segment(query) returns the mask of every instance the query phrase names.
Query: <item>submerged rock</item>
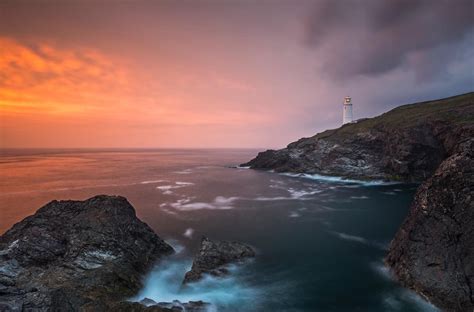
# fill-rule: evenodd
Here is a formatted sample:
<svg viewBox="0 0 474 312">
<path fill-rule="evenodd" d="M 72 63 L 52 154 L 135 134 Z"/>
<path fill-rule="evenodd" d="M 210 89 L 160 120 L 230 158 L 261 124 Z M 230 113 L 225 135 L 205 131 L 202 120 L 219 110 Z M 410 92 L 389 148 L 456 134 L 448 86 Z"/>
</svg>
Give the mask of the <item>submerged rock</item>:
<svg viewBox="0 0 474 312">
<path fill-rule="evenodd" d="M 172 248 L 153 232 L 151 228 L 136 217 L 135 210 L 125 198 L 118 196 L 99 195 L 84 201 L 53 201 L 41 208 L 33 215 L 16 224 L 0 238 L 0 311 L 108 311 L 121 306 L 121 301 L 135 294 L 141 286 L 142 277 L 158 259 L 173 252 Z M 126 303 L 121 307 L 130 306 Z"/>
<path fill-rule="evenodd" d="M 474 311 L 474 150 L 474 138 L 459 144 L 457 151 L 442 163 L 434 175 L 425 182 L 418 190 L 409 214 L 391 244 L 389 252 L 385 260 L 402 284 L 414 290 L 444 310 L 449 311 Z"/>
<path fill-rule="evenodd" d="M 174 302 L 169 303 L 165 302 L 161 302 L 156 305 L 160 306 L 160 307 L 169 309 L 174 312 L 174 311 L 179 312 L 183 311 L 184 312 L 204 312 L 209 310 L 210 304 L 202 301 L 191 301 L 183 303 L 177 300 L 172 301 Z"/>
<path fill-rule="evenodd" d="M 180 302 L 179 300 L 175 300 L 172 302 L 155 302 L 153 299 L 145 298 L 138 303 L 122 303 L 121 306 L 122 311 L 137 311 L 135 312 L 143 311 L 150 312 L 155 311 L 190 312 L 204 312 L 209 310 L 210 304 L 202 301 L 198 301 Z"/>
<path fill-rule="evenodd" d="M 157 302 L 149 298 L 145 298 L 138 302 L 141 304 L 147 306 L 156 305 L 157 303 Z"/>
<path fill-rule="evenodd" d="M 228 272 L 225 266 L 229 264 L 238 262 L 244 259 L 256 256 L 255 255 L 255 251 L 249 246 L 240 242 L 220 241 L 212 241 L 206 237 L 202 237 L 200 249 L 193 262 L 191 270 L 186 273 L 183 283 L 184 284 L 200 280 L 204 274 L 209 274 L 215 276 L 220 276 L 228 274 Z"/>
</svg>

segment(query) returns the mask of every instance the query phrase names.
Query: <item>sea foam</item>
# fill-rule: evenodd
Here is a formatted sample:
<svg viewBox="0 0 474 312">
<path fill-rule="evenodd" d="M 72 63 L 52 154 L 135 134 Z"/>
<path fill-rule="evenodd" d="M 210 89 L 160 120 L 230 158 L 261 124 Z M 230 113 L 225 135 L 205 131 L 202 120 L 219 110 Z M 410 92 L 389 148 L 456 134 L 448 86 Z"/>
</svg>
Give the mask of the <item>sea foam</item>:
<svg viewBox="0 0 474 312">
<path fill-rule="evenodd" d="M 263 294 L 261 290 L 247 283 L 244 274 L 245 267 L 240 267 L 233 266 L 229 267 L 230 275 L 225 277 L 217 277 L 205 276 L 201 281 L 189 284 L 183 287 L 182 282 L 184 275 L 191 267 L 192 261 L 188 259 L 171 259 L 160 262 L 144 281 L 144 287 L 137 296 L 131 299 L 131 301 L 139 301 L 145 298 L 149 298 L 157 302 L 171 302 L 174 300 L 178 300 L 182 302 L 197 301 L 201 300 L 211 304 L 210 311 L 215 311 L 223 309 L 229 310 L 233 310 L 241 308 L 243 302 L 251 310 L 259 311 L 260 298 L 264 298 Z"/>
<path fill-rule="evenodd" d="M 302 174 L 288 173 L 280 173 L 283 175 L 291 177 L 302 178 L 321 181 L 328 182 L 339 183 L 358 184 L 364 186 L 390 185 L 397 184 L 399 183 L 395 182 L 389 182 L 381 180 L 363 181 L 362 180 L 348 179 L 342 177 L 334 176 L 328 176 L 316 174 L 308 174 L 300 173 Z"/>
<path fill-rule="evenodd" d="M 232 209 L 234 208 L 233 203 L 240 198 L 238 197 L 230 197 L 218 196 L 211 202 L 193 202 L 188 198 L 180 199 L 173 203 L 169 204 L 172 207 L 178 210 L 182 211 L 203 210 L 201 209 L 219 210 L 217 209 L 223 210 Z"/>
<path fill-rule="evenodd" d="M 372 241 L 362 237 L 354 235 L 347 234 L 341 232 L 331 231 L 331 233 L 344 240 L 357 242 L 369 246 L 375 247 L 382 250 L 387 250 L 387 245 L 378 242 Z"/>
</svg>

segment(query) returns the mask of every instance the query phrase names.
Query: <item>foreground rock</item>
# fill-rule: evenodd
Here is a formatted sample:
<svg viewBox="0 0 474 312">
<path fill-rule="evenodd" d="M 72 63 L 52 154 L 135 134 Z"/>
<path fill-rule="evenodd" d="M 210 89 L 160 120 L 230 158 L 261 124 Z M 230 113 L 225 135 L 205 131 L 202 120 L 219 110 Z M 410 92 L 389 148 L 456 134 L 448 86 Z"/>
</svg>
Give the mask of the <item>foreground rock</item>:
<svg viewBox="0 0 474 312">
<path fill-rule="evenodd" d="M 191 270 L 186 273 L 183 283 L 184 284 L 200 280 L 205 274 L 216 276 L 226 275 L 228 272 L 225 266 L 232 263 L 235 263 L 247 258 L 254 257 L 255 253 L 251 247 L 245 244 L 237 242 L 221 241 L 212 241 L 206 237 L 202 237 L 200 249 L 193 262 Z"/>
<path fill-rule="evenodd" d="M 290 144 L 286 148 L 279 150 L 269 150 L 261 153 L 255 158 L 241 166 L 248 166 L 254 169 L 273 170 L 280 172 L 305 173 L 339 176 L 355 179 L 372 179 L 395 180 L 411 182 L 421 182 L 431 176 L 443 160 L 450 155 L 458 143 L 467 137 L 465 127 L 472 127 L 474 120 L 474 92 L 441 100 L 401 106 L 380 116 L 345 125 L 337 129 L 324 131 L 310 138 L 304 138 Z"/>
<path fill-rule="evenodd" d="M 135 294 L 140 289 L 142 277 L 159 258 L 172 253 L 173 249 L 155 234 L 150 227 L 136 217 L 134 209 L 124 197 L 100 195 L 84 201 L 53 201 L 41 208 L 33 215 L 16 224 L 0 238 L 0 311 L 140 311 L 141 307 L 122 301 Z M 157 307 L 154 311 L 168 311 Z"/>
<path fill-rule="evenodd" d="M 440 165 L 435 174 L 424 183 L 418 190 L 409 214 L 392 242 L 386 262 L 392 268 L 395 275 L 405 286 L 415 290 L 444 310 L 449 311 L 474 311 L 474 151 L 474 138 L 460 144 L 457 151 Z"/>
</svg>

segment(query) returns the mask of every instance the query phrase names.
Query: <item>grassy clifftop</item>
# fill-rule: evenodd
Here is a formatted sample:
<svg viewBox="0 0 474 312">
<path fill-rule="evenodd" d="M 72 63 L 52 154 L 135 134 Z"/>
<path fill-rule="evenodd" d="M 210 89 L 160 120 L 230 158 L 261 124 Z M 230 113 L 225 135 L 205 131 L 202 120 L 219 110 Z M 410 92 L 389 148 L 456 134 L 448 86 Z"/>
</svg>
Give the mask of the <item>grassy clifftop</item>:
<svg viewBox="0 0 474 312">
<path fill-rule="evenodd" d="M 468 93 L 447 98 L 404 105 L 398 107 L 376 117 L 362 120 L 356 123 L 347 124 L 337 129 L 326 130 L 313 136 L 312 138 L 325 138 L 332 135 L 339 135 L 344 136 L 367 131 L 371 129 L 384 129 L 388 130 L 391 128 L 396 129 L 413 128 L 419 125 L 434 122 L 443 122 L 460 126 L 470 124 L 474 124 L 474 92 Z"/>
</svg>

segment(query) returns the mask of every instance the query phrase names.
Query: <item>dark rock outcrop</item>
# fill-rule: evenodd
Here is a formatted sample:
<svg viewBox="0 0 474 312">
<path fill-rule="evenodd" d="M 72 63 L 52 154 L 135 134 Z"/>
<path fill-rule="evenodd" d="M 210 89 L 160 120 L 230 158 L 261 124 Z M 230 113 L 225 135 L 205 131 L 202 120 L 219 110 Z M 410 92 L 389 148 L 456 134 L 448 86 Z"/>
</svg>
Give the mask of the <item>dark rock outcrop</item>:
<svg viewBox="0 0 474 312">
<path fill-rule="evenodd" d="M 416 291 L 444 310 L 449 311 L 474 311 L 474 150 L 474 138 L 459 144 L 456 151 L 439 166 L 434 175 L 421 185 L 417 192 L 409 214 L 391 244 L 390 250 L 386 258 L 386 262 L 403 285 Z"/>
<path fill-rule="evenodd" d="M 131 303 L 120 302 L 135 294 L 141 286 L 142 277 L 158 259 L 173 252 L 172 248 L 156 235 L 151 228 L 136 217 L 134 209 L 124 197 L 100 195 L 84 201 L 53 201 L 41 208 L 33 215 L 16 224 L 0 238 L 0 311 L 105 311 L 114 310 L 133 311 Z"/>
<path fill-rule="evenodd" d="M 310 138 L 304 138 L 290 144 L 286 148 L 279 150 L 269 150 L 259 153 L 257 157 L 241 166 L 247 166 L 254 169 L 273 170 L 280 172 L 305 173 L 339 176 L 356 179 L 376 179 L 421 182 L 431 176 L 443 160 L 451 154 L 457 143 L 466 138 L 466 129 L 472 128 L 474 121 L 474 92 L 445 99 L 401 106 L 377 117 L 365 119 L 355 123 L 347 124 L 337 129 L 324 131 Z"/>
<path fill-rule="evenodd" d="M 191 301 L 183 303 L 175 299 L 173 302 L 155 302 L 153 299 L 145 298 L 138 303 L 136 302 L 122 302 L 118 305 L 114 306 L 114 311 L 127 312 L 160 312 L 164 311 L 177 312 L 204 312 L 209 311 L 210 304 L 202 301 Z"/>
<path fill-rule="evenodd" d="M 195 256 L 191 270 L 186 273 L 183 283 L 184 284 L 200 280 L 204 274 L 209 274 L 215 276 L 219 276 L 226 275 L 228 272 L 225 266 L 229 264 L 241 261 L 241 260 L 255 256 L 255 251 L 249 246 L 240 242 L 218 241 L 212 241 L 206 237 L 202 237 L 200 249 L 197 255 Z"/>
</svg>

